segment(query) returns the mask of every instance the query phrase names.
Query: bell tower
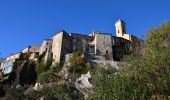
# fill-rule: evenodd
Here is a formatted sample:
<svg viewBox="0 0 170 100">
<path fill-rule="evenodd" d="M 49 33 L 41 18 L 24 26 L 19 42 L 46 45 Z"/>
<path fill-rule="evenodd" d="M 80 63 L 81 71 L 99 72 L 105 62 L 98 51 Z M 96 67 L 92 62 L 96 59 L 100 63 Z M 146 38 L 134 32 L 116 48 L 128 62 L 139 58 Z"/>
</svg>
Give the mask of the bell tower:
<svg viewBox="0 0 170 100">
<path fill-rule="evenodd" d="M 123 37 L 124 34 L 126 34 L 126 23 L 123 21 L 119 19 L 115 24 L 116 30 L 116 36 L 119 37 Z"/>
</svg>

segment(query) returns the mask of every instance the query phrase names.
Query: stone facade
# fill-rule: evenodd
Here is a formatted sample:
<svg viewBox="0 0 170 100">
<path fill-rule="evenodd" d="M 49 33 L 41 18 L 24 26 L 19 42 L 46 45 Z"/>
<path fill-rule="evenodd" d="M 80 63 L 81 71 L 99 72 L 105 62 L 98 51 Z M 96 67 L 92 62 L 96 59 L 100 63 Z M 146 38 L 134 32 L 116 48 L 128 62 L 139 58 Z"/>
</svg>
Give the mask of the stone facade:
<svg viewBox="0 0 170 100">
<path fill-rule="evenodd" d="M 22 53 L 20 52 L 18 53 L 12 54 L 6 58 L 6 62 L 7 61 L 15 59 L 20 59 L 22 55 Z"/>
<path fill-rule="evenodd" d="M 24 59 L 37 60 L 37 58 L 38 58 L 41 46 L 37 45 L 31 45 L 33 46 L 29 46 L 23 49 L 21 53 L 22 53 Z"/>
<path fill-rule="evenodd" d="M 52 39 L 44 39 L 40 49 L 40 54 L 43 54 L 45 52 L 53 50 L 52 49 Z"/>
<path fill-rule="evenodd" d="M 63 36 L 64 32 L 63 31 L 59 32 L 58 34 L 56 34 L 52 37 L 53 41 L 52 45 L 53 59 L 54 63 L 60 63 L 61 58 L 61 54 L 62 44 Z"/>
<path fill-rule="evenodd" d="M 116 36 L 112 36 L 112 33 L 93 32 L 90 34 L 89 35 L 85 35 L 74 33 L 69 34 L 63 30 L 62 30 L 58 32 L 49 39 L 47 39 L 43 40 L 43 42 L 41 46 L 36 46 L 36 45 L 25 48 L 22 52 L 24 54 L 26 54 L 27 58 L 32 59 L 34 59 L 38 57 L 36 56 L 43 54 L 43 52 L 46 52 L 45 57 L 45 63 L 48 63 L 49 66 L 51 62 L 52 63 L 55 64 L 55 63 L 64 64 L 66 59 L 68 59 L 66 55 L 70 54 L 71 53 L 79 51 L 84 53 L 89 56 L 87 57 L 86 57 L 89 61 L 92 60 L 99 60 L 104 61 L 102 60 L 115 61 L 120 61 L 123 55 L 127 55 L 120 49 L 126 49 L 131 45 L 135 44 L 139 44 L 142 42 L 138 38 L 132 35 L 126 33 L 126 25 L 124 21 L 120 20 L 118 20 L 115 25 L 116 29 Z M 13 55 L 12 57 L 8 57 L 8 60 L 11 59 L 19 57 L 19 55 Z M 99 62 L 101 61 L 96 61 Z"/>
<path fill-rule="evenodd" d="M 85 35 L 77 34 L 78 33 L 73 33 L 71 34 L 73 47 L 71 48 L 73 48 L 73 52 L 79 51 L 84 52 L 88 52 L 88 43 L 92 42 L 94 38 L 94 37 L 89 36 Z"/>
<path fill-rule="evenodd" d="M 105 56 L 107 60 L 112 60 L 113 59 L 113 55 L 112 50 L 113 52 L 112 48 L 112 44 L 113 46 L 112 41 L 112 35 L 111 34 L 103 33 L 96 33 L 95 36 L 94 41 L 95 39 L 95 55 L 98 55 Z"/>
<path fill-rule="evenodd" d="M 46 52 L 44 62 L 47 66 L 51 65 L 52 61 L 52 39 L 44 39 L 40 49 L 40 51 L 39 55 L 44 54 L 42 53 Z"/>
<path fill-rule="evenodd" d="M 134 36 L 129 34 L 126 34 L 126 31 L 125 22 L 121 20 L 118 20 L 115 25 L 116 27 L 116 36 L 112 36 L 112 34 L 110 33 L 94 32 L 88 35 L 85 35 L 74 33 L 69 34 L 63 30 L 60 31 L 55 34 L 51 39 L 44 41 L 43 42 L 40 52 L 44 51 L 50 47 L 45 46 L 45 45 L 48 40 L 48 42 L 50 41 L 52 47 L 51 51 L 52 55 L 52 62 L 55 63 L 64 63 L 66 59 L 68 59 L 66 55 L 70 54 L 71 53 L 79 51 L 85 53 L 89 55 L 89 57 L 86 57 L 90 60 L 113 60 L 120 61 L 124 54 L 125 56 L 126 54 L 125 52 L 119 49 L 129 49 L 131 48 L 127 48 L 138 40 L 138 38 L 134 38 Z"/>
</svg>

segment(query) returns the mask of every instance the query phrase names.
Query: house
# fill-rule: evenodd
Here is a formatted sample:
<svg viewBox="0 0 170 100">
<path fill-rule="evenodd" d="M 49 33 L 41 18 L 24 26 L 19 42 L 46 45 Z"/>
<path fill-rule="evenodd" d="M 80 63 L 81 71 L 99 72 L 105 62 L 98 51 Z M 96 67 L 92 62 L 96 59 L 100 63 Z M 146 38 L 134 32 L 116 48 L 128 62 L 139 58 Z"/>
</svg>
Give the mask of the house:
<svg viewBox="0 0 170 100">
<path fill-rule="evenodd" d="M 17 52 L 19 53 L 11 54 L 10 56 L 6 57 L 6 58 L 2 63 L 0 69 L 2 69 L 2 71 L 4 74 L 8 74 L 9 73 L 12 71 L 13 63 L 16 62 L 14 61 L 18 59 L 19 60 L 24 58 L 22 52 Z"/>
<path fill-rule="evenodd" d="M 141 40 L 138 38 L 132 35 L 126 33 L 126 29 L 125 25 L 126 25 L 124 21 L 120 20 L 118 20 L 115 25 L 116 29 L 116 36 L 113 36 L 112 33 L 94 32 L 88 35 L 84 35 L 76 33 L 67 33 L 66 31 L 62 30 L 58 32 L 51 37 L 51 39 L 45 39 L 42 44 L 41 46 L 40 53 L 41 55 L 43 52 L 47 52 L 46 55 L 46 62 L 60 63 L 60 64 L 64 63 L 68 54 L 75 52 L 80 51 L 92 57 L 88 60 L 95 60 L 93 59 L 100 60 L 105 60 L 116 61 L 120 61 L 123 56 L 124 55 L 129 54 L 128 50 L 132 49 L 129 47 L 141 43 Z M 126 52 L 121 50 L 122 49 L 126 50 Z"/>
<path fill-rule="evenodd" d="M 29 46 L 23 49 L 22 52 L 23 53 L 25 58 L 32 60 L 37 60 L 40 50 L 41 46 L 37 45 L 31 45 L 33 46 Z"/>
<path fill-rule="evenodd" d="M 6 57 L 6 58 L 2 63 L 0 67 L 1 70 L 2 68 L 2 72 L 5 74 L 7 74 L 11 72 L 13 67 L 13 63 L 17 60 L 24 60 L 28 59 L 32 60 L 36 60 L 38 57 L 40 49 L 40 46 L 36 45 L 32 45 L 34 46 L 29 46 L 22 50 L 22 52 L 17 52 L 19 53 L 12 54 Z"/>
<path fill-rule="evenodd" d="M 56 33 L 49 39 L 44 39 L 41 45 L 42 46 L 36 45 L 29 46 L 22 50 L 22 52 L 14 54 L 11 55 L 6 58 L 5 62 L 2 63 L 1 67 L 5 73 L 7 73 L 11 71 L 11 67 L 13 62 L 17 59 L 28 59 L 36 61 L 39 55 L 45 54 L 44 63 L 48 65 L 55 64 L 57 63 L 62 65 L 65 63 L 69 56 L 66 55 L 79 51 L 84 53 L 87 61 L 108 62 L 111 64 L 114 61 L 121 61 L 121 60 L 125 54 L 126 55 L 130 53 L 129 51 L 135 47 L 139 46 L 140 47 L 142 43 L 142 40 L 132 35 L 126 33 L 126 23 L 123 21 L 119 19 L 115 24 L 116 32 L 116 36 L 113 36 L 112 33 L 97 32 L 93 32 L 88 35 L 85 35 L 77 33 L 67 33 L 66 31 L 62 30 Z"/>
</svg>

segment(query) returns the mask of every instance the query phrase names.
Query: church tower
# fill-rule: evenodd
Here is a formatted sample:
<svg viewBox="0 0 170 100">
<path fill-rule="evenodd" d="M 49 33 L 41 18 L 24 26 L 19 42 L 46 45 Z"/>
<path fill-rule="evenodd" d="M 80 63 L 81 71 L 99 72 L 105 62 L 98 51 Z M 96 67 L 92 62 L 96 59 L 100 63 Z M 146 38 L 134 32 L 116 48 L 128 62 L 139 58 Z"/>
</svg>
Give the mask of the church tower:
<svg viewBox="0 0 170 100">
<path fill-rule="evenodd" d="M 125 28 L 126 24 L 124 21 L 123 21 L 119 19 L 115 24 L 116 30 L 116 36 L 119 37 L 123 37 L 124 34 L 126 34 L 126 26 Z"/>
</svg>

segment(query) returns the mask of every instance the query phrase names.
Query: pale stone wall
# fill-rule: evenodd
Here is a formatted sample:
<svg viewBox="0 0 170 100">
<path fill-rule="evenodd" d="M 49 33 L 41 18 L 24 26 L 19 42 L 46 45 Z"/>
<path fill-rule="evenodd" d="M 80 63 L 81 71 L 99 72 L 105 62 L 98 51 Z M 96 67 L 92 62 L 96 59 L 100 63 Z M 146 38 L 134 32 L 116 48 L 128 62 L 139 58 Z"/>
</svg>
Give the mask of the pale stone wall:
<svg viewBox="0 0 170 100">
<path fill-rule="evenodd" d="M 29 59 L 32 60 L 37 60 L 38 56 L 38 53 L 34 52 L 32 54 L 31 52 Z"/>
<path fill-rule="evenodd" d="M 40 49 L 40 54 L 42 54 L 44 52 L 51 51 L 52 49 L 52 40 L 50 39 L 45 39 L 45 41 L 44 39 Z"/>
<path fill-rule="evenodd" d="M 124 21 L 123 21 L 119 19 L 116 23 L 115 25 L 116 29 L 116 36 L 118 37 L 122 37 L 125 33 L 126 35 L 126 29 Z"/>
<path fill-rule="evenodd" d="M 122 38 L 127 39 L 125 40 L 133 41 L 131 39 L 131 35 L 129 34 L 124 34 Z"/>
<path fill-rule="evenodd" d="M 62 43 L 63 31 L 62 31 L 58 33 L 52 37 L 53 41 L 52 45 L 53 59 L 53 63 L 60 63 L 61 53 Z"/>
<path fill-rule="evenodd" d="M 122 63 L 124 62 L 110 60 L 91 60 L 91 64 L 94 65 L 96 65 L 100 67 L 108 67 L 108 66 L 118 69 L 122 68 L 124 64 Z"/>
<path fill-rule="evenodd" d="M 17 54 L 13 54 L 7 57 L 6 60 L 6 61 L 16 59 L 18 58 L 19 59 L 21 55 L 21 53 L 15 53 Z"/>
<path fill-rule="evenodd" d="M 64 31 L 63 36 L 62 40 L 63 38 L 62 43 L 62 48 L 61 55 L 61 59 L 64 63 L 65 59 L 65 55 L 71 53 L 72 53 L 73 50 L 72 49 L 73 45 L 72 47 L 72 37 L 68 34 L 65 32 Z"/>
<path fill-rule="evenodd" d="M 113 52 L 112 47 L 112 35 L 111 34 L 107 34 L 99 33 L 95 35 L 95 42 L 96 40 L 95 44 L 96 42 L 95 47 L 95 53 L 96 55 L 100 55 L 105 56 L 107 54 L 108 54 L 110 59 L 113 59 L 113 55 L 112 50 Z"/>
<path fill-rule="evenodd" d="M 44 62 L 47 66 L 51 65 L 52 61 L 52 39 L 46 39 L 44 40 L 43 41 L 43 42 L 41 46 L 39 55 L 44 54 L 42 53 L 46 52 Z"/>
<path fill-rule="evenodd" d="M 23 49 L 22 53 L 28 53 L 29 51 L 29 47 L 28 47 L 24 49 Z"/>
<path fill-rule="evenodd" d="M 30 46 L 29 52 L 39 52 L 40 51 L 40 47 L 42 46 L 36 45 L 32 45 L 34 46 Z"/>
<path fill-rule="evenodd" d="M 93 37 L 79 34 L 73 33 L 72 32 L 71 36 L 73 40 L 73 52 L 77 51 L 86 52 L 87 52 L 88 46 L 87 48 L 87 44 L 93 41 Z"/>
</svg>

